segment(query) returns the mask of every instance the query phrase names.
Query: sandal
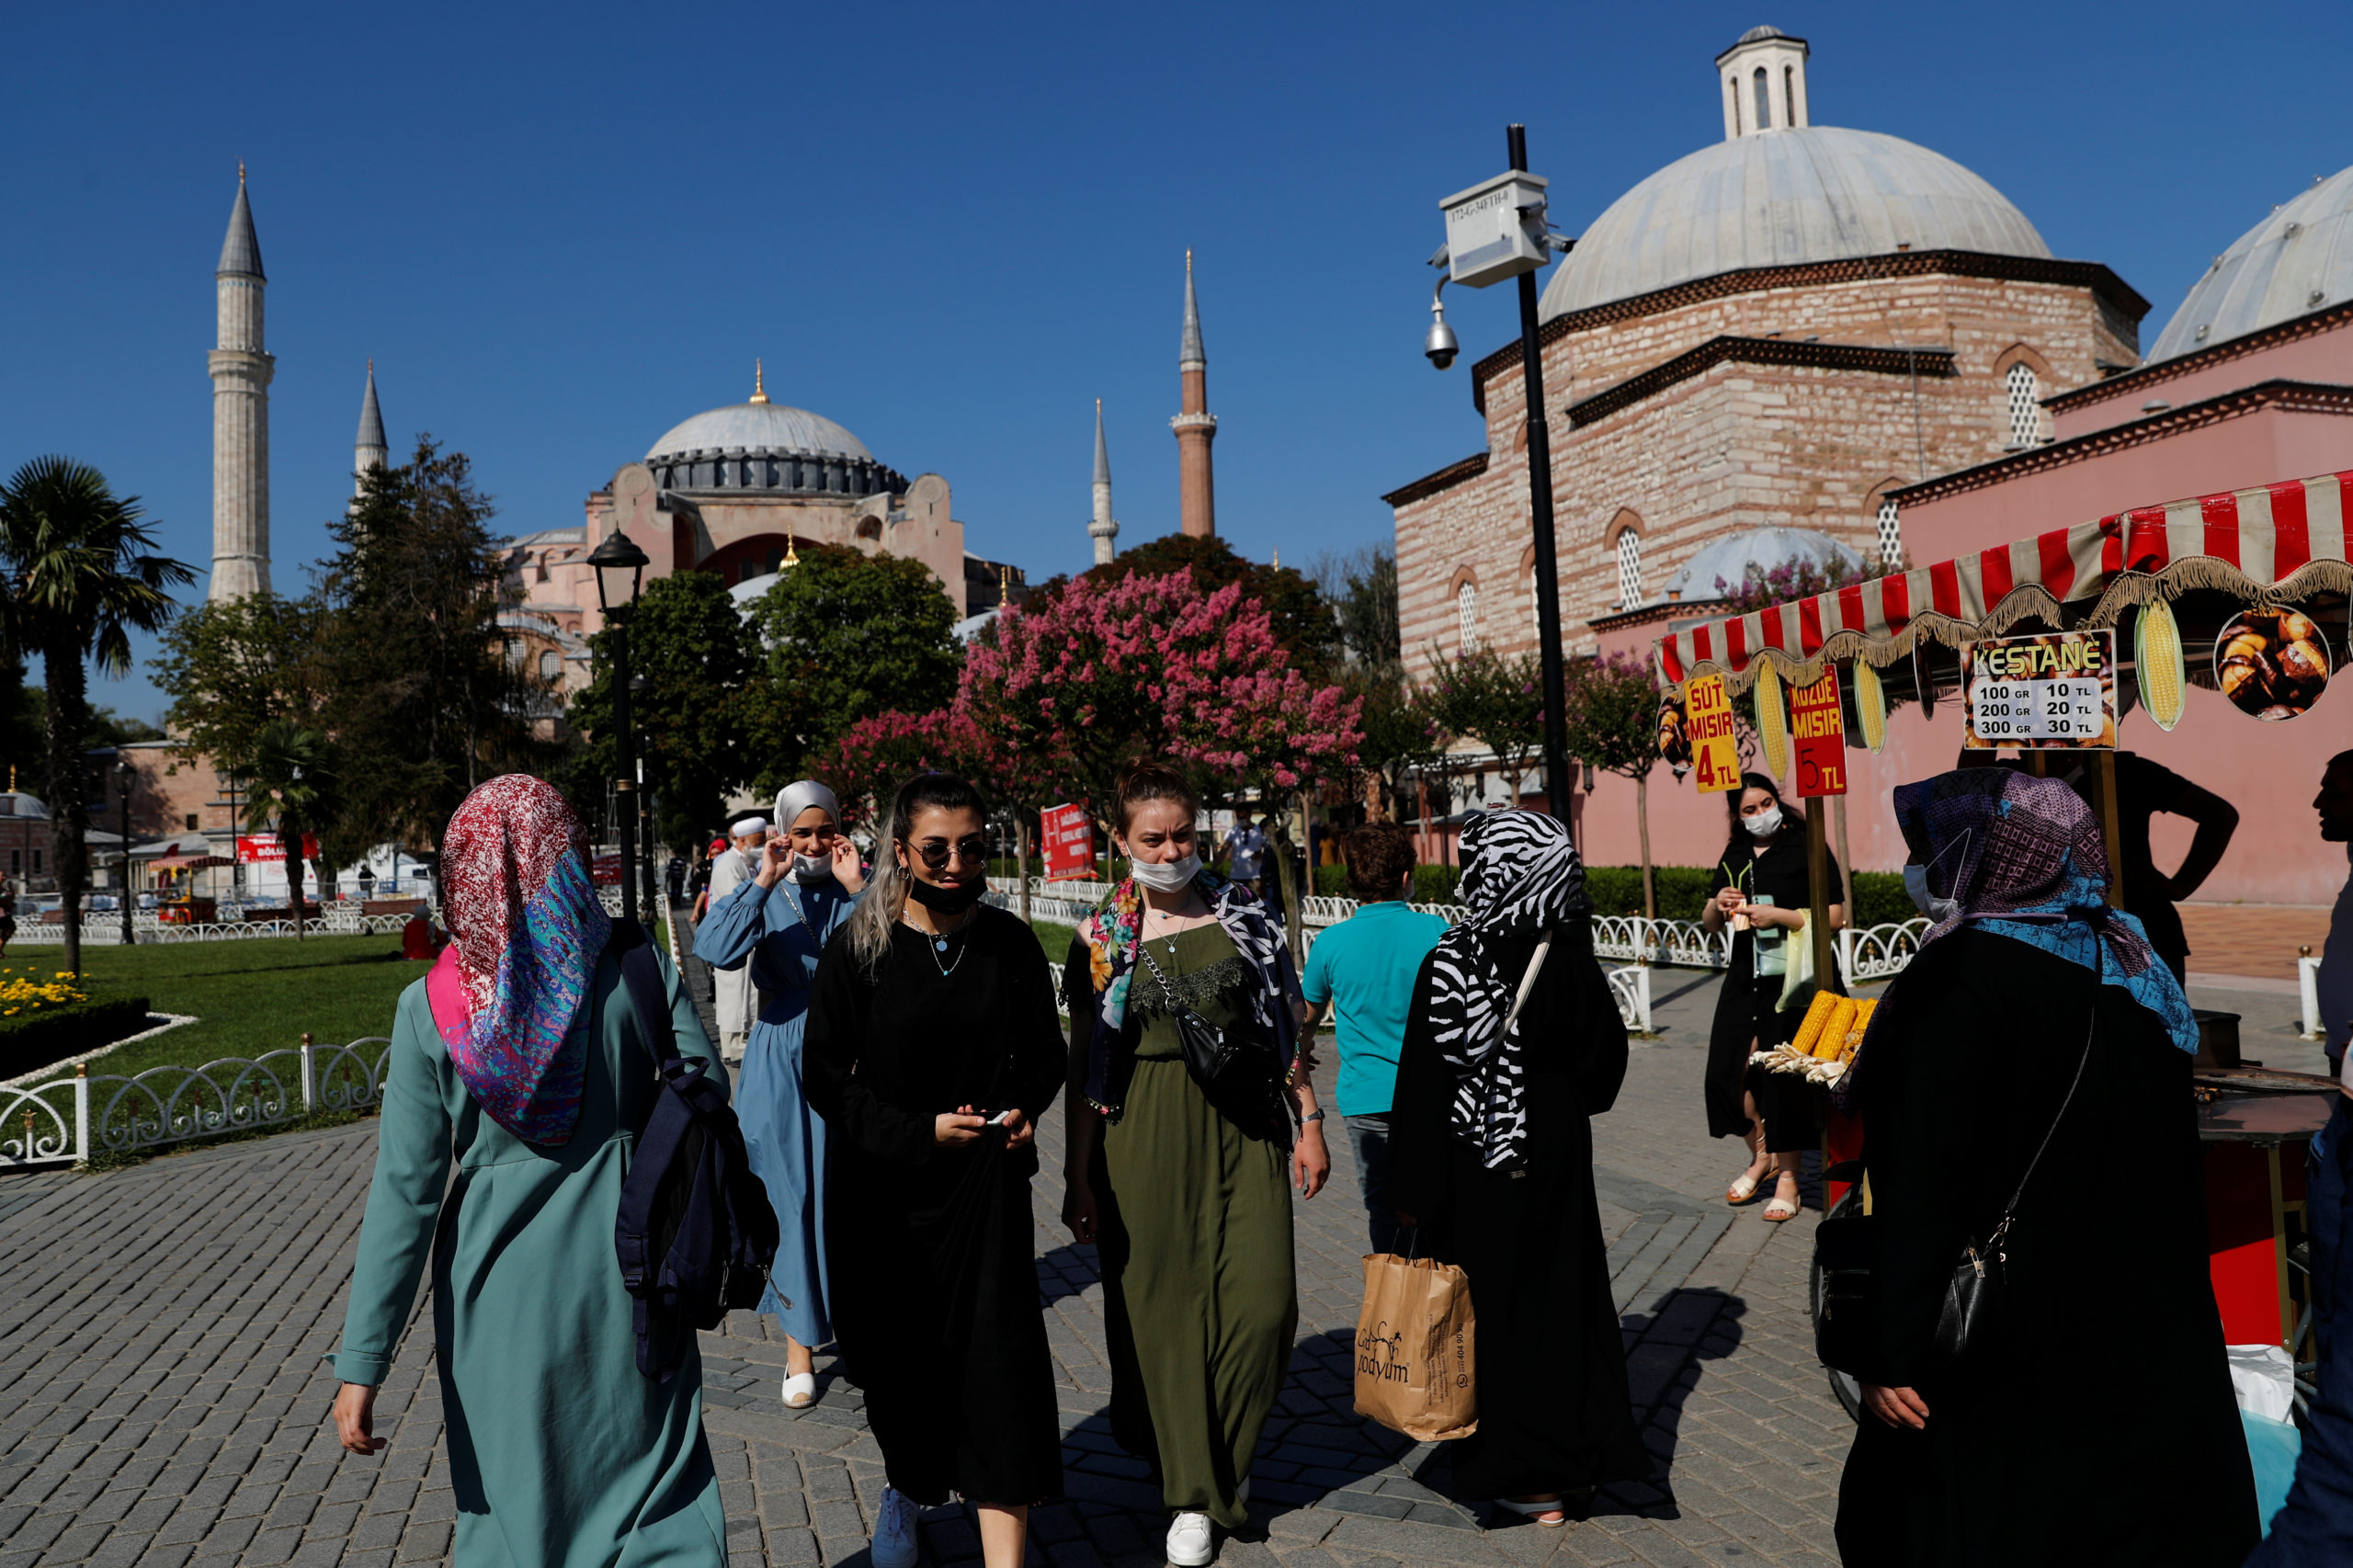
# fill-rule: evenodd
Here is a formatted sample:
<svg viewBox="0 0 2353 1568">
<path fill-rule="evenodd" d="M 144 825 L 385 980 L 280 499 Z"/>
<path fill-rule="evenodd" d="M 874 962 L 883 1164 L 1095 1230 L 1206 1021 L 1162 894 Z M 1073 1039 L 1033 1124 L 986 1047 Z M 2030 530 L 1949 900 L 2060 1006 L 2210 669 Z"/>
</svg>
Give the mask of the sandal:
<svg viewBox="0 0 2353 1568">
<path fill-rule="evenodd" d="M 1802 1205 L 1802 1197 L 1797 1199 L 1782 1199 L 1777 1191 L 1776 1195 L 1767 1205 L 1761 1217 L 1766 1222 L 1776 1223 L 1784 1222 L 1797 1216 Z M 1796 1177 L 1789 1173 L 1784 1173 L 1794 1185 Z"/>
<path fill-rule="evenodd" d="M 1544 1528 L 1563 1528 L 1567 1521 L 1565 1502 L 1558 1498 L 1549 1501 L 1523 1503 L 1506 1498 L 1492 1499 L 1495 1506 L 1529 1519 Z M 1558 1517 L 1544 1517 L 1548 1514 Z"/>
<path fill-rule="evenodd" d="M 1725 1196 L 1728 1205 L 1740 1206 L 1752 1201 L 1766 1179 L 1774 1174 L 1769 1162 L 1760 1174 L 1753 1161 L 1751 1166 L 1728 1186 Z"/>
<path fill-rule="evenodd" d="M 788 1409 L 801 1410 L 810 1408 L 816 1403 L 816 1387 L 814 1376 L 813 1372 L 787 1376 L 782 1381 L 782 1399 Z"/>
</svg>

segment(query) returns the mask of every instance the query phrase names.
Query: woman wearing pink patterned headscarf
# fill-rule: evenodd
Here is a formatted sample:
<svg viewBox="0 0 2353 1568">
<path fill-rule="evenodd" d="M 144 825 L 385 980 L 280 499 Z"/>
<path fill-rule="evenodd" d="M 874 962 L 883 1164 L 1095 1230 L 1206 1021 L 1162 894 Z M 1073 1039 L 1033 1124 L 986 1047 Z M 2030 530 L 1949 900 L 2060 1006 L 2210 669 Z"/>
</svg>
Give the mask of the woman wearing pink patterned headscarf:
<svg viewBox="0 0 2353 1568">
<path fill-rule="evenodd" d="M 614 1223 L 634 1143 L 657 1093 L 643 1026 L 670 1029 L 679 1054 L 718 1064 L 675 971 L 661 957 L 671 1017 L 641 1022 L 631 1008 L 588 866 L 585 831 L 567 802 L 544 780 L 511 774 L 480 786 L 459 808 L 442 839 L 443 916 L 454 938 L 426 979 L 403 993 L 387 1057 L 378 1158 L 354 1270 L 334 1415 L 344 1447 L 364 1456 L 389 1446 L 373 1433 L 373 1397 L 396 1358 L 420 1362 L 428 1346 L 402 1341 L 428 1257 L 434 1272 L 434 1350 L 457 1500 L 455 1562 L 605 1568 L 625 1562 L 722 1564 L 725 1523 L 700 1417 L 699 1357 L 690 1342 L 674 1378 L 659 1382 L 637 1371 L 632 1307 L 614 1256 Z M 389 1440 L 430 1443 L 430 1427 Z"/>
</svg>

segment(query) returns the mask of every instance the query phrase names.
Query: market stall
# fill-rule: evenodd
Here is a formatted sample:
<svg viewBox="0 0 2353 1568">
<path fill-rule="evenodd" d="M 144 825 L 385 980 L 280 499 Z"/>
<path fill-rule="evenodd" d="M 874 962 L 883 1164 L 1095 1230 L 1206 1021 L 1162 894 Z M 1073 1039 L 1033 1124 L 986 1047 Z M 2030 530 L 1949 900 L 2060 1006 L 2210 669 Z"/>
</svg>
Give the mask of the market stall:
<svg viewBox="0 0 2353 1568">
<path fill-rule="evenodd" d="M 1735 717 L 1752 731 L 1766 766 L 1806 798 L 1846 792 L 1845 749 L 1880 752 L 1896 710 L 1959 708 L 1965 756 L 2015 747 L 2020 763 L 2040 775 L 2057 752 L 2090 763 L 2091 801 L 2119 866 L 2115 755 L 2123 721 L 2169 733 L 2187 714 L 2191 687 L 2218 692 L 2249 724 L 2228 742 L 2258 748 L 2317 703 L 2339 664 L 2353 655 L 2347 617 L 2353 586 L 2346 530 L 2353 506 L 2353 472 L 2141 507 L 1936 564 L 1745 614 L 1688 624 L 1655 643 L 1665 692 L 1661 751 L 1706 790 L 1738 788 Z M 2329 1115 L 2331 1080 L 2239 1066 L 2231 1016 L 2204 1015 L 2198 1081 L 2206 1148 L 2212 1278 L 2231 1343 L 2281 1343 L 2307 1360 L 2313 1349 L 2296 1342 L 2306 1307 L 2297 1250 L 2302 1242 L 2303 1146 Z M 1834 1083 L 1854 1049 L 1868 1010 L 1830 1000 L 1785 1051 L 1781 1068 Z M 1832 975 L 1824 881 L 1816 877 L 1812 926 L 1817 972 Z M 1861 1129 L 1831 1119 L 1825 1171 L 1860 1153 Z M 1868 1194 L 1829 1182 L 1826 1202 L 1868 1204 Z"/>
</svg>

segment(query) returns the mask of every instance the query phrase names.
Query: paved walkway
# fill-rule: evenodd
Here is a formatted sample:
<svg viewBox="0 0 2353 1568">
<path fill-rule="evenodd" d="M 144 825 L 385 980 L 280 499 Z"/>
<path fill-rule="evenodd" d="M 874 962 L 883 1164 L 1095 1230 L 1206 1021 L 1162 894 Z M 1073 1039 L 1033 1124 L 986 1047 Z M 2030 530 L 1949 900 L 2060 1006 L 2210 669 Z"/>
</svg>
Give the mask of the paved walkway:
<svg viewBox="0 0 2353 1568">
<path fill-rule="evenodd" d="M 173 1157 L 106 1176 L 37 1175 L 0 1179 L 0 1568 L 56 1564 L 386 1564 L 446 1558 L 454 1512 L 426 1312 L 419 1312 L 378 1404 L 390 1451 L 370 1460 L 342 1455 L 326 1423 L 345 1285 L 374 1147 L 372 1123 Z M 1253 1474 L 1253 1529 L 1223 1545 L 1221 1562 L 1243 1564 L 1827 1564 L 1838 1467 L 1851 1432 L 1811 1355 L 1803 1274 L 1814 1214 L 1776 1229 L 1720 1201 L 1735 1151 L 1703 1137 L 1697 1088 L 1712 977 L 1661 971 L 1661 1040 L 1638 1050 L 1619 1108 L 1596 1122 L 1597 1175 L 1637 1404 L 1662 1475 L 1652 1484 L 1613 1488 L 1568 1529 L 1489 1525 L 1485 1506 L 1451 1500 L 1445 1447 L 1411 1444 L 1353 1415 L 1348 1375 L 1363 1221 L 1348 1170 L 1299 1213 L 1300 1334 L 1290 1382 Z M 704 1342 L 707 1421 L 726 1500 L 732 1563 L 863 1563 L 882 1470 L 855 1391 L 825 1375 L 824 1403 L 796 1417 L 776 1397 L 784 1347 L 765 1321 L 741 1313 Z M 1040 1287 L 1059 1368 L 1069 1500 L 1036 1514 L 1037 1563 L 1161 1563 L 1158 1497 L 1107 1433 L 1101 1295 L 1093 1256 L 1051 1224 L 1062 1194 L 1050 1176 L 1036 1193 Z M 960 1508 L 926 1515 L 928 1562 L 976 1561 L 978 1541 Z M 1044 1164 L 1060 1165 L 1050 1128 Z"/>
</svg>

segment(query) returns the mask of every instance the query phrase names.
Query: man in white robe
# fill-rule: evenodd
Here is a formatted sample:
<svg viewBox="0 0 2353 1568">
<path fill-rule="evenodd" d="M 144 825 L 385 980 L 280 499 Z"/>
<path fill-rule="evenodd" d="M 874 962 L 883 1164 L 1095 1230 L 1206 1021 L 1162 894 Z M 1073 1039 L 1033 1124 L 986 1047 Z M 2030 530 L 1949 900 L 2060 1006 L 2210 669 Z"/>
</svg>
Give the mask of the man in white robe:
<svg viewBox="0 0 2353 1568">
<path fill-rule="evenodd" d="M 741 1065 L 747 1049 L 750 1028 L 758 1010 L 758 996 L 750 978 L 748 964 L 731 969 L 713 969 L 714 1010 L 719 1028 L 722 1059 L 731 1065 Z M 729 835 L 733 846 L 713 860 L 710 890 L 710 904 L 714 907 L 752 880 L 770 827 L 766 818 L 756 813 L 740 817 L 729 824 Z"/>
</svg>

